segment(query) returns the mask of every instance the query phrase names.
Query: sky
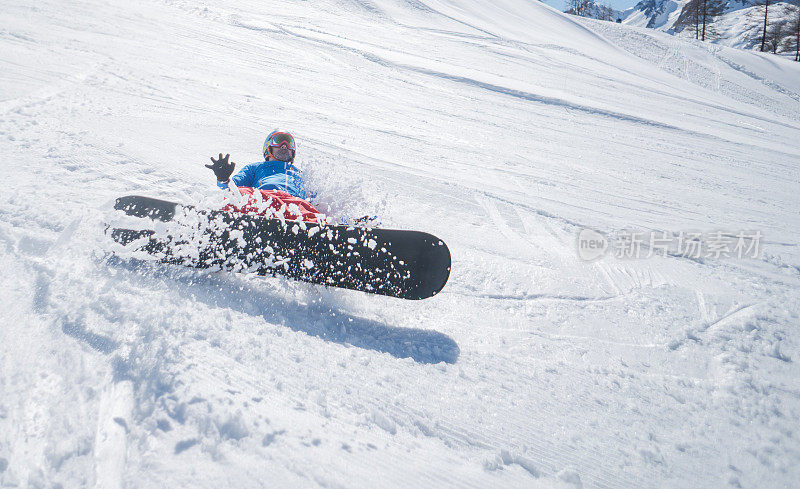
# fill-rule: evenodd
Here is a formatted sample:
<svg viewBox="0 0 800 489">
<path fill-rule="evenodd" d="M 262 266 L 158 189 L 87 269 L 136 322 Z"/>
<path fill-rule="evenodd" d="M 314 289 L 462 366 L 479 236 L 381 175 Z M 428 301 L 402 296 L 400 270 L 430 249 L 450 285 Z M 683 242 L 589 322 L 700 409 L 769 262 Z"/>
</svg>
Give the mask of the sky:
<svg viewBox="0 0 800 489">
<path fill-rule="evenodd" d="M 640 0 L 596 0 L 597 2 L 602 4 L 606 4 L 612 7 L 617 10 L 623 10 L 636 4 Z M 566 10 L 567 0 L 544 0 L 546 4 L 547 4 L 562 11 Z"/>
</svg>

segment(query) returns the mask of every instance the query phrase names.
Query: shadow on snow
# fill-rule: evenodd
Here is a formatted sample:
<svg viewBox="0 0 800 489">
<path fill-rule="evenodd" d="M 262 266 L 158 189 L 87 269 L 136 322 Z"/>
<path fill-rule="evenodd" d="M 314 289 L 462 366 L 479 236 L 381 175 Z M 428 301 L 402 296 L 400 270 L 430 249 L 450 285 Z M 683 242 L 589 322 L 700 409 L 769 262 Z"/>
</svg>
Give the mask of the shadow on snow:
<svg viewBox="0 0 800 489">
<path fill-rule="evenodd" d="M 270 323 L 283 325 L 295 331 L 336 343 L 387 353 L 397 358 L 410 358 L 420 363 L 455 363 L 461 351 L 452 338 L 436 331 L 387 325 L 381 322 L 352 315 L 326 303 L 324 297 L 309 305 L 258 287 L 243 280 L 232 281 L 228 274 L 211 274 L 173 265 L 167 265 L 129 258 L 109 257 L 107 263 L 111 266 L 125 269 L 147 276 L 171 281 L 169 289 L 176 294 L 202 302 L 212 307 L 224 307 L 249 315 L 259 315 Z"/>
</svg>

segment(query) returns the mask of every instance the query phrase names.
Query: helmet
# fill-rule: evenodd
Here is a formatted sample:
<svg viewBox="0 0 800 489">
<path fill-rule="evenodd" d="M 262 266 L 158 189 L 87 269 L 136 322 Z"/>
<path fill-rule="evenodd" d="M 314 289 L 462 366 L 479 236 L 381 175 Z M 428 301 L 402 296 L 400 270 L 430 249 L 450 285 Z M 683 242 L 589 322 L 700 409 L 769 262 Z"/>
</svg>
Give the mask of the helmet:
<svg viewBox="0 0 800 489">
<path fill-rule="evenodd" d="M 294 139 L 290 133 L 275 130 L 268 135 L 263 146 L 263 155 L 265 159 L 270 155 L 270 147 L 276 147 L 280 146 L 288 148 L 292 151 L 292 161 L 294 160 L 296 147 Z"/>
</svg>

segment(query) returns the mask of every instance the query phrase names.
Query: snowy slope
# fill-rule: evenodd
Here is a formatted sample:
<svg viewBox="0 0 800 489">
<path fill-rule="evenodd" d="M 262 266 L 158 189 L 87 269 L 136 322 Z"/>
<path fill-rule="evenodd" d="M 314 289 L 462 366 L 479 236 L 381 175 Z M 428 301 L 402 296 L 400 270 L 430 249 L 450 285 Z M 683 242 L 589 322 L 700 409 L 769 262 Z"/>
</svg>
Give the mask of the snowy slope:
<svg viewBox="0 0 800 489">
<path fill-rule="evenodd" d="M 660 487 L 793 487 L 800 478 L 798 340 L 800 69 L 795 62 L 697 45 L 644 29 L 570 18 L 536 1 L 419 0 L 213 1 L 5 1 L 0 14 L 0 159 L 5 183 L 0 199 L 0 486 L 5 487 Z M 385 226 L 429 231 L 445 239 L 454 255 L 451 282 L 431 300 L 412 302 L 268 279 L 193 271 L 109 256 L 102 226 L 114 196 L 136 193 L 198 203 L 219 195 L 204 162 L 222 150 L 240 164 L 257 159 L 265 133 L 277 126 L 296 133 L 299 159 L 320 205 L 335 215 L 380 214 Z M 612 258 L 583 263 L 576 254 L 576 236 L 584 226 L 609 233 L 618 230 L 763 232 L 763 253 L 755 259 Z"/>
</svg>

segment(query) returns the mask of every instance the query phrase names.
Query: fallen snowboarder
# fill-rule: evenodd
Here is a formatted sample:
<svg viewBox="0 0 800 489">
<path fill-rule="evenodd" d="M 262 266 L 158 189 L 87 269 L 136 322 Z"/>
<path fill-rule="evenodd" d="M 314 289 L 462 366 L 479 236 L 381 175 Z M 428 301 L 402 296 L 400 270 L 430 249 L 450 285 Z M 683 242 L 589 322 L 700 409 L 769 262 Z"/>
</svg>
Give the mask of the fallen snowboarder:
<svg viewBox="0 0 800 489">
<path fill-rule="evenodd" d="M 111 238 L 134 251 L 144 251 L 163 262 L 193 267 L 282 276 L 303 281 L 413 300 L 431 297 L 443 288 L 449 276 L 451 259 L 447 246 L 437 237 L 425 232 L 330 224 L 308 200 L 301 173 L 294 165 L 295 143 L 290 133 L 274 131 L 268 136 L 263 147 L 264 161 L 246 165 L 234 176 L 235 163 L 221 154 L 207 167 L 214 171 L 220 188 L 232 191 L 223 209 L 201 209 L 172 202 L 134 195 L 118 198 L 114 208 L 130 216 L 147 219 L 145 229 L 109 228 Z"/>
<path fill-rule="evenodd" d="M 235 175 L 231 178 L 236 164 L 229 160 L 229 153 L 224 156 L 220 153 L 218 159 L 211 158 L 212 164 L 204 165 L 213 171 L 217 179 L 217 185 L 223 189 L 228 189 L 231 179 L 240 193 L 247 198 L 246 204 L 229 206 L 224 210 L 231 210 L 274 217 L 276 213 L 282 214 L 284 218 L 291 220 L 299 220 L 307 222 L 318 222 L 322 214 L 307 201 L 308 196 L 302 178 L 302 172 L 294 166 L 296 147 L 293 136 L 287 132 L 274 131 L 267 136 L 263 146 L 264 161 L 246 165 Z M 268 202 L 267 206 L 258 206 L 259 201 Z M 254 192 L 259 192 L 261 199 L 253 196 Z"/>
</svg>

